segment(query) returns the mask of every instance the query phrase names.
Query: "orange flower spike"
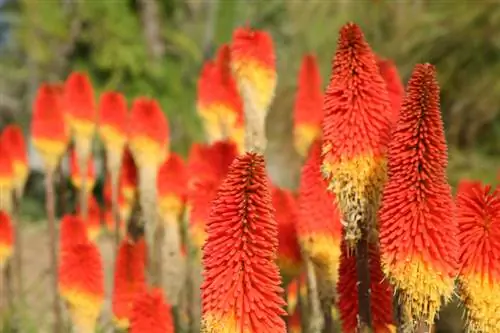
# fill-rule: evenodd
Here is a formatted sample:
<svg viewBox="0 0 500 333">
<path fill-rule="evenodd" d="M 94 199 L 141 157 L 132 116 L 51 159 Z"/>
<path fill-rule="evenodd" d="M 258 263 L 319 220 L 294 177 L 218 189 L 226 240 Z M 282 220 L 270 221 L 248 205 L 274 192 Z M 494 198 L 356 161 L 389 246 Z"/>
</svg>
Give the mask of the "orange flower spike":
<svg viewBox="0 0 500 333">
<path fill-rule="evenodd" d="M 121 161 L 121 157 L 127 140 L 129 123 L 128 122 L 128 116 L 127 103 L 124 96 L 117 92 L 106 92 L 101 95 L 99 107 L 99 114 L 100 118 L 99 131 L 107 151 L 118 158 L 114 166 L 115 168 L 119 168 Z"/>
<path fill-rule="evenodd" d="M 379 212 L 380 240 L 383 270 L 385 274 L 399 291 L 401 305 L 409 320 L 423 320 L 432 323 L 442 304 L 451 298 L 457 273 L 458 244 L 456 239 L 458 230 L 456 222 L 451 213 L 454 206 L 450 187 L 446 178 L 447 150 L 439 102 L 439 88 L 436 78 L 435 68 L 429 64 L 419 64 L 415 68 L 408 83 L 406 96 L 402 106 L 398 123 L 394 130 L 388 152 L 388 174 L 389 180 L 384 189 L 382 206 Z"/>
<path fill-rule="evenodd" d="M 459 230 L 458 236 L 460 248 L 460 258 L 459 293 L 467 311 L 467 324 L 470 332 L 496 332 L 500 326 L 500 300 L 498 296 L 500 292 L 500 187 L 493 188 L 489 185 L 484 185 L 480 182 L 460 187 L 457 196 L 456 214 Z"/>
<path fill-rule="evenodd" d="M 15 185 L 15 173 L 12 156 L 9 153 L 8 147 L 4 142 L 0 141 L 0 209 L 7 210 L 5 211 L 10 212 L 12 208 L 12 191 Z"/>
<path fill-rule="evenodd" d="M 81 173 L 80 170 L 76 150 L 72 149 L 70 152 L 70 165 L 71 179 L 72 183 L 75 188 L 80 190 L 82 185 Z M 85 193 L 91 193 L 96 181 L 96 171 L 94 161 L 92 155 L 89 155 L 90 158 L 87 161 L 87 173 L 86 185 Z"/>
<path fill-rule="evenodd" d="M 74 215 L 65 215 L 62 219 L 60 223 L 60 249 L 61 253 L 71 248 L 72 246 L 88 242 L 88 238 L 87 233 L 86 226 L 80 216 Z"/>
<path fill-rule="evenodd" d="M 0 270 L 4 271 L 3 270 L 7 261 L 11 256 L 13 252 L 14 238 L 14 233 L 12 223 L 9 215 L 5 211 L 0 211 Z"/>
<path fill-rule="evenodd" d="M 143 238 L 135 242 L 130 239 L 123 239 L 118 250 L 114 273 L 114 281 L 112 299 L 112 309 L 115 324 L 122 329 L 126 329 L 129 327 L 133 302 L 137 295 L 146 290 L 146 279 L 145 275 L 146 265 L 146 246 Z"/>
<path fill-rule="evenodd" d="M 29 172 L 28 163 L 28 159 L 24 136 L 21 128 L 17 125 L 9 125 L 4 128 L 0 140 L 4 145 L 4 146 L 11 158 L 14 170 L 14 182 L 17 195 L 20 197 L 23 191 Z"/>
<path fill-rule="evenodd" d="M 384 275 L 381 268 L 380 255 L 377 245 L 370 244 L 369 253 L 370 286 L 371 296 L 371 307 L 373 330 L 374 333 L 390 333 L 395 332 L 395 328 L 393 318 L 393 291 L 388 281 L 384 279 Z M 342 327 L 342 332 L 349 333 L 357 332 L 358 298 L 356 264 L 356 257 L 352 255 L 348 255 L 348 251 L 344 243 L 341 252 L 341 257 L 339 271 L 339 280 L 337 284 L 337 289 L 339 296 L 338 305 Z"/>
<path fill-rule="evenodd" d="M 46 84 L 42 84 L 38 90 L 33 106 L 33 112 L 31 126 L 31 133 L 34 147 L 36 148 L 44 163 L 47 171 L 53 172 L 59 163 L 60 160 L 66 150 L 69 139 L 69 133 L 62 110 L 62 98 L 60 90 L 56 87 Z"/>
<path fill-rule="evenodd" d="M 236 29 L 233 34 L 231 49 L 231 63 L 233 72 L 237 81 L 244 100 L 244 104 L 251 103 L 255 108 L 254 112 L 266 113 L 274 97 L 274 93 L 277 81 L 276 64 L 276 60 L 273 42 L 271 36 L 266 32 L 245 27 Z"/>
<path fill-rule="evenodd" d="M 404 95 L 404 87 L 402 82 L 397 68 L 393 61 L 377 57 L 377 63 L 380 73 L 386 84 L 389 97 L 393 114 L 393 124 L 397 123 L 397 118 L 398 120 L 400 110 Z"/>
<path fill-rule="evenodd" d="M 168 159 L 163 163 L 159 170 L 158 179 L 158 189 L 159 203 L 158 207 L 160 215 L 164 218 L 166 222 L 177 222 L 181 215 L 186 196 L 187 175 L 185 163 L 179 155 L 172 153 Z"/>
<path fill-rule="evenodd" d="M 337 281 L 340 256 L 340 245 L 342 237 L 341 232 L 341 220 L 340 213 L 337 207 L 335 195 L 327 190 L 327 183 L 322 177 L 320 169 L 321 165 L 321 142 L 318 138 L 311 146 L 308 157 L 302 169 L 299 188 L 297 231 L 300 244 L 302 249 L 312 261 L 318 270 L 318 273 L 323 275 L 325 279 L 334 283 Z"/>
<path fill-rule="evenodd" d="M 133 304 L 130 331 L 130 333 L 142 333 L 146 332 L 151 333 L 174 333 L 174 328 L 173 319 L 171 315 L 171 307 L 166 302 L 161 289 L 153 289 L 150 291 L 145 291 L 137 296 Z"/>
<path fill-rule="evenodd" d="M 237 157 L 230 167 L 228 174 L 219 188 L 217 197 L 213 203 L 209 221 L 206 228 L 208 237 L 203 248 L 204 281 L 202 285 L 202 333 L 278 333 L 286 331 L 285 324 L 281 317 L 287 313 L 282 308 L 285 304 L 282 298 L 281 280 L 278 268 L 275 262 L 278 245 L 278 227 L 273 215 L 272 201 L 269 189 L 270 185 L 266 175 L 264 158 L 260 154 L 248 153 Z"/>
<path fill-rule="evenodd" d="M 336 194 L 340 211 L 344 217 L 349 218 L 345 223 L 345 235 L 349 248 L 353 248 L 361 236 L 361 228 L 367 228 L 375 232 L 375 219 L 379 204 L 381 190 L 386 179 L 386 164 L 385 153 L 389 138 L 391 110 L 386 85 L 378 70 L 375 57 L 360 28 L 351 22 L 341 28 L 335 56 L 333 62 L 332 74 L 324 99 L 323 143 L 322 152 L 323 160 L 322 171 L 329 184 L 329 190 Z"/>
<path fill-rule="evenodd" d="M 294 109 L 294 136 L 295 146 L 300 155 L 307 156 L 308 150 L 313 141 L 321 134 L 321 122 L 323 118 L 323 95 L 321 78 L 316 58 L 314 55 L 306 55 L 303 58 L 299 74 L 297 91 Z"/>
<path fill-rule="evenodd" d="M 275 218 L 278 225 L 278 241 L 279 245 L 278 250 L 277 262 L 284 280 L 286 286 L 292 279 L 300 274 L 302 267 L 302 259 L 299 245 L 297 237 L 296 227 L 298 215 L 295 199 L 290 191 L 274 187 L 272 190 L 272 201 L 275 212 Z"/>
<path fill-rule="evenodd" d="M 72 246 L 62 253 L 59 269 L 59 290 L 62 297 L 65 300 L 74 326 L 77 331 L 88 332 L 94 332 L 97 320 L 99 316 L 104 299 L 104 278 L 101 257 L 98 248 L 92 243 L 88 242 Z"/>
</svg>

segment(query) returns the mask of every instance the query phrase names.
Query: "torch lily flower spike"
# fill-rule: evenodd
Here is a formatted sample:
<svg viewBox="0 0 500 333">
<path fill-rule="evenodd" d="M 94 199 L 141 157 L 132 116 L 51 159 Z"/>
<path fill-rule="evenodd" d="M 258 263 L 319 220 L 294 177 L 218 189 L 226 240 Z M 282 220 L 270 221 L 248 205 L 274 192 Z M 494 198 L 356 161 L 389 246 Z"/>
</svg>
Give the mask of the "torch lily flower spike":
<svg viewBox="0 0 500 333">
<path fill-rule="evenodd" d="M 83 184 L 82 179 L 82 173 L 79 167 L 76 150 L 72 149 L 69 156 L 71 179 L 73 185 L 77 190 L 85 191 L 86 195 L 92 192 L 96 179 L 96 171 L 94 161 L 91 154 L 87 160 L 86 177 L 85 188 L 82 188 Z"/>
<path fill-rule="evenodd" d="M 381 268 L 379 246 L 370 243 L 369 254 L 370 288 L 372 301 L 371 302 L 371 309 L 373 325 L 373 333 L 391 333 L 395 331 L 393 312 L 393 291 L 388 281 L 384 279 L 384 275 Z M 338 304 L 342 325 L 342 332 L 349 333 L 357 332 L 358 289 L 357 285 L 356 258 L 349 254 L 344 242 L 341 247 L 341 257 L 339 271 L 339 279 L 337 285 L 337 289 L 339 296 Z"/>
<path fill-rule="evenodd" d="M 143 237 L 135 242 L 130 239 L 123 239 L 120 244 L 114 270 L 114 281 L 112 299 L 112 304 L 113 318 L 116 325 L 123 330 L 129 328 L 133 302 L 137 296 L 146 290 L 146 280 L 145 276 L 146 262 L 146 247 Z"/>
<path fill-rule="evenodd" d="M 364 228 L 376 237 L 376 215 L 379 205 L 381 191 L 386 178 L 386 164 L 385 153 L 390 133 L 390 118 L 392 113 L 386 86 L 378 70 L 375 57 L 360 28 L 351 22 L 341 28 L 336 52 L 333 62 L 331 78 L 325 94 L 323 109 L 324 113 L 322 154 L 323 158 L 322 173 L 329 183 L 329 189 L 336 194 L 339 208 L 344 219 L 345 238 L 350 249 L 354 249 L 355 245 L 362 236 Z"/>
<path fill-rule="evenodd" d="M 15 172 L 13 163 L 13 159 L 9 153 L 8 149 L 4 142 L 0 141 L 0 209 L 12 213 L 12 191 L 15 187 Z"/>
<path fill-rule="evenodd" d="M 500 301 L 499 297 L 500 293 L 500 187 L 493 188 L 489 185 L 484 185 L 480 183 L 475 183 L 468 186 L 459 187 L 456 203 L 456 217 L 458 222 L 459 232 L 458 236 L 460 248 L 460 254 L 459 263 L 460 267 L 459 282 L 459 293 L 467 312 L 467 324 L 469 332 L 496 332 L 500 326 Z"/>
<path fill-rule="evenodd" d="M 300 244 L 303 251 L 311 259 L 315 266 L 318 274 L 322 275 L 323 279 L 336 284 L 338 277 L 338 271 L 340 256 L 340 246 L 342 237 L 341 232 L 340 213 L 337 207 L 335 195 L 327 190 L 327 183 L 322 177 L 320 169 L 321 163 L 321 142 L 318 138 L 312 145 L 306 162 L 302 169 L 299 189 L 297 231 Z"/>
<path fill-rule="evenodd" d="M 66 124 L 62 110 L 62 98 L 60 90 L 56 87 L 46 84 L 42 84 L 38 91 L 34 102 L 31 128 L 31 132 L 34 146 L 41 156 L 47 170 L 53 172 L 59 163 L 60 160 L 66 150 L 69 139 L 69 131 Z"/>
<path fill-rule="evenodd" d="M 432 324 L 442 304 L 451 298 L 457 273 L 458 246 L 457 239 L 458 228 L 453 216 L 453 201 L 450 187 L 446 179 L 447 150 L 439 102 L 439 88 L 436 78 L 435 68 L 429 64 L 419 64 L 415 68 L 408 83 L 398 122 L 393 132 L 388 152 L 388 174 L 389 180 L 383 191 L 383 200 L 379 215 L 381 256 L 383 271 L 398 291 L 404 317 L 410 323 L 417 321 Z"/>
<path fill-rule="evenodd" d="M 0 211 L 0 269 L 2 272 L 7 261 L 11 256 L 13 252 L 14 234 L 11 220 L 9 215 L 4 211 Z"/>
<path fill-rule="evenodd" d="M 314 55 L 310 54 L 303 57 L 298 79 L 298 85 L 294 109 L 294 137 L 295 147 L 301 156 L 307 156 L 309 148 L 312 143 L 321 133 L 321 122 L 323 118 L 323 95 L 321 78 L 316 58 Z"/>
<path fill-rule="evenodd" d="M 77 331 L 84 332 L 94 332 L 97 320 L 99 316 L 104 298 L 104 280 L 102 263 L 100 254 L 98 248 L 89 242 L 74 245 L 62 253 L 59 269 L 59 290 L 62 297 L 66 302 L 74 327 Z"/>
<path fill-rule="evenodd" d="M 389 95 L 393 117 L 392 123 L 395 125 L 398 119 L 401 106 L 405 92 L 404 91 L 404 87 L 402 82 L 397 68 L 393 61 L 377 57 L 377 64 L 381 75 L 385 82 L 387 86 L 387 91 Z"/>
<path fill-rule="evenodd" d="M 17 197 L 20 198 L 23 192 L 26 181 L 29 173 L 27 152 L 24 138 L 22 130 L 18 125 L 7 125 L 3 131 L 0 140 L 11 158 L 14 169 L 14 184 Z"/>
<path fill-rule="evenodd" d="M 284 285 L 288 285 L 291 280 L 299 275 L 302 269 L 302 260 L 299 243 L 298 243 L 296 227 L 298 215 L 296 200 L 291 192 L 287 190 L 274 187 L 272 190 L 272 201 L 275 212 L 275 218 L 278 225 L 278 243 L 279 243 L 277 259 L 277 263 L 284 281 Z"/>
<path fill-rule="evenodd" d="M 230 167 L 228 174 L 219 188 L 216 199 L 212 204 L 211 214 L 206 228 L 208 237 L 203 248 L 204 281 L 202 285 L 202 333 L 286 333 L 285 323 L 281 317 L 286 314 L 283 308 L 285 303 L 282 297 L 281 279 L 275 262 L 278 245 L 278 228 L 273 213 L 269 181 L 265 172 L 265 162 L 261 154 L 246 153 L 237 157 Z"/>
<path fill-rule="evenodd" d="M 186 197 L 187 174 L 185 164 L 181 157 L 179 155 L 172 153 L 168 159 L 160 166 L 158 177 L 158 193 L 159 201 L 158 207 L 160 215 L 165 222 L 177 224 L 178 219 L 180 218 Z"/>
<path fill-rule="evenodd" d="M 64 253 L 65 251 L 70 249 L 74 246 L 80 244 L 88 242 L 87 230 L 85 224 L 79 215 L 65 215 L 62 219 L 60 223 L 60 253 Z"/>
<path fill-rule="evenodd" d="M 162 289 L 152 289 L 154 290 L 141 292 L 135 299 L 132 310 L 130 333 L 174 333 L 174 329 L 173 320 L 170 312 L 171 308 L 164 298 Z"/>
</svg>

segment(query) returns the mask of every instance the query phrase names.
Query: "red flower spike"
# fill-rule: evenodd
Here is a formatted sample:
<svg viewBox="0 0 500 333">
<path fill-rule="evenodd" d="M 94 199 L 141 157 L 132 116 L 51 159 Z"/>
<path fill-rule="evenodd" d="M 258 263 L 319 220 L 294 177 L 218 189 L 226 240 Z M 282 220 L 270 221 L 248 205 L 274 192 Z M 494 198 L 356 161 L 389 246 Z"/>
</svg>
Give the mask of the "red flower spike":
<svg viewBox="0 0 500 333">
<path fill-rule="evenodd" d="M 95 129 L 97 117 L 97 111 L 95 106 L 94 93 L 91 83 L 86 73 L 74 72 L 70 74 L 65 83 L 64 90 L 64 108 L 68 115 L 69 123 L 78 141 L 80 138 L 84 140 L 91 140 Z"/>
<path fill-rule="evenodd" d="M 166 219 L 167 222 L 176 222 L 181 214 L 186 197 L 187 176 L 185 163 L 179 155 L 172 153 L 168 159 L 163 163 L 159 170 L 157 182 L 158 183 L 159 211 L 161 216 Z"/>
<path fill-rule="evenodd" d="M 259 154 L 247 153 L 237 157 L 230 167 L 228 174 L 218 190 L 217 197 L 213 203 L 209 220 L 206 228 L 208 237 L 203 248 L 204 281 L 202 285 L 202 309 L 203 315 L 201 332 L 264 333 L 277 333 L 286 331 L 285 324 L 281 317 L 287 313 L 282 308 L 285 304 L 282 298 L 281 279 L 275 262 L 278 243 L 278 228 L 273 216 L 273 211 L 269 189 L 270 185 L 266 174 L 264 158 Z"/>
<path fill-rule="evenodd" d="M 340 255 L 340 244 L 342 237 L 341 232 L 340 213 L 335 203 L 336 199 L 335 195 L 327 190 L 327 186 L 326 182 L 322 177 L 320 169 L 321 161 L 321 140 L 316 140 L 312 145 L 306 162 L 302 169 L 299 188 L 298 209 L 297 232 L 302 249 L 311 259 L 317 268 L 318 273 L 323 275 L 325 279 L 335 283 L 337 280 Z"/>
<path fill-rule="evenodd" d="M 400 110 L 404 95 L 404 87 L 402 82 L 397 68 L 393 61 L 384 59 L 377 57 L 377 64 L 381 75 L 385 82 L 391 105 L 393 121 L 393 124 L 396 124 L 398 119 Z"/>
<path fill-rule="evenodd" d="M 117 92 L 106 92 L 101 95 L 99 107 L 99 112 L 100 120 L 99 129 L 100 135 L 108 151 L 115 151 L 120 157 L 123 150 L 123 148 L 127 140 L 129 123 L 128 122 L 128 116 L 127 103 L 125 97 L 121 94 Z"/>
<path fill-rule="evenodd" d="M 321 122 L 323 118 L 323 111 L 322 107 L 323 103 L 322 83 L 316 58 L 314 55 L 306 55 L 303 58 L 299 73 L 298 84 L 294 109 L 294 137 L 296 149 L 302 156 L 306 156 L 309 148 L 312 143 L 321 133 Z"/>
<path fill-rule="evenodd" d="M 3 267 L 5 267 L 6 262 L 11 256 L 13 252 L 14 239 L 14 235 L 12 223 L 9 215 L 5 211 L 0 211 L 0 268 L 3 272 Z"/>
<path fill-rule="evenodd" d="M 15 185 L 15 178 L 13 161 L 9 153 L 6 145 L 2 142 L 0 142 L 0 209 L 7 210 L 5 211 L 10 212 L 12 208 L 12 190 Z"/>
<path fill-rule="evenodd" d="M 478 182 L 459 187 L 457 197 L 456 214 L 459 230 L 458 236 L 460 248 L 460 257 L 459 294 L 467 310 L 467 321 L 469 332 L 496 332 L 500 326 L 500 319 L 498 315 L 500 311 L 500 268 L 500 187 L 494 189 L 490 186 Z"/>
<path fill-rule="evenodd" d="M 385 149 L 389 139 L 391 110 L 386 85 L 378 70 L 375 57 L 360 28 L 351 22 L 341 28 L 336 53 L 334 58 L 331 78 L 324 97 L 323 145 L 322 149 L 323 161 L 322 170 L 329 183 L 329 189 L 336 194 L 342 216 L 351 217 L 345 224 L 345 237 L 350 248 L 354 247 L 361 235 L 361 222 L 375 232 L 375 217 L 378 209 L 381 189 L 386 179 Z"/>
<path fill-rule="evenodd" d="M 131 207 L 134 203 L 137 186 L 137 179 L 138 177 L 137 172 L 137 168 L 135 162 L 129 149 L 126 148 L 123 155 L 122 167 L 120 175 L 120 182 L 122 186 L 122 191 L 123 195 Z"/>
<path fill-rule="evenodd" d="M 278 225 L 278 250 L 277 263 L 286 285 L 293 278 L 300 274 L 302 267 L 302 258 L 297 237 L 296 226 L 298 217 L 298 213 L 296 205 L 296 201 L 292 193 L 287 190 L 274 187 L 272 190 L 272 202 L 275 212 L 275 218 Z"/>
<path fill-rule="evenodd" d="M 432 323 L 444 300 L 449 300 L 453 294 L 454 280 L 457 273 L 458 246 L 456 238 L 458 227 L 452 215 L 453 205 L 451 190 L 446 178 L 447 150 L 439 104 L 439 88 L 434 67 L 428 63 L 416 66 L 409 81 L 406 96 L 402 106 L 398 123 L 392 134 L 392 139 L 388 153 L 388 174 L 389 180 L 384 189 L 382 206 L 379 212 L 380 240 L 383 268 L 386 275 L 400 292 L 400 302 L 409 319 L 424 320 Z"/>
<path fill-rule="evenodd" d="M 72 149 L 70 152 L 70 165 L 71 179 L 73 186 L 77 189 L 81 189 L 82 183 L 81 173 L 79 167 L 76 150 Z M 87 161 L 87 170 L 86 187 L 85 192 L 88 193 L 92 192 L 92 190 L 95 184 L 96 178 L 96 173 L 94 161 L 92 155 Z"/>
<path fill-rule="evenodd" d="M 142 333 L 146 332 L 151 333 L 173 333 L 174 329 L 173 320 L 170 312 L 171 308 L 166 302 L 161 289 L 155 289 L 143 292 L 137 296 L 133 304 L 130 331 L 130 333 Z"/>
<path fill-rule="evenodd" d="M 62 98 L 60 90 L 57 87 L 46 84 L 42 84 L 38 90 L 33 106 L 33 112 L 31 126 L 31 132 L 34 146 L 40 154 L 44 162 L 46 168 L 51 171 L 55 169 L 66 149 L 69 139 L 69 133 L 62 110 Z"/>
<path fill-rule="evenodd" d="M 112 299 L 112 308 L 115 324 L 122 329 L 126 329 L 130 326 L 130 321 L 133 301 L 139 294 L 146 290 L 146 280 L 145 276 L 146 262 L 146 246 L 143 238 L 134 243 L 131 239 L 123 239 L 120 245 L 115 265 L 114 276 L 114 281 Z"/>
<path fill-rule="evenodd" d="M 76 245 L 88 242 L 87 230 L 85 224 L 80 216 L 74 215 L 65 215 L 62 219 L 60 223 L 60 249 L 61 253 L 62 253 Z"/>
<path fill-rule="evenodd" d="M 99 316 L 104 298 L 104 280 L 102 263 L 100 254 L 98 248 L 93 244 L 88 242 L 72 246 L 62 253 L 59 269 L 59 290 L 62 297 L 66 302 L 72 320 L 75 327 L 78 331 L 92 332 L 95 330 L 96 322 Z"/>
<path fill-rule="evenodd" d="M 28 164 L 28 159 L 24 136 L 21 128 L 17 125 L 7 125 L 3 131 L 0 140 L 7 151 L 12 161 L 14 173 L 14 181 L 19 195 L 22 192 L 29 173 Z"/>
<path fill-rule="evenodd" d="M 229 141 L 218 141 L 211 145 L 205 145 L 193 146 L 188 163 L 188 173 L 191 177 L 188 182 L 188 200 L 190 208 L 189 219 L 189 224 L 190 232 L 194 245 L 201 248 L 206 238 L 205 229 L 205 225 L 209 217 L 211 204 L 216 195 L 217 189 L 226 175 L 231 164 L 237 155 L 237 148 L 233 142 Z"/>
<path fill-rule="evenodd" d="M 388 281 L 384 280 L 384 276 L 381 267 L 379 251 L 376 245 L 371 244 L 369 250 L 370 289 L 371 293 L 371 308 L 373 328 L 373 333 L 394 333 L 392 289 Z M 348 255 L 348 250 L 343 242 L 341 254 L 339 273 L 339 280 L 337 284 L 337 289 L 339 296 L 338 305 L 342 326 L 342 331 L 348 333 L 353 333 L 357 331 L 358 296 L 357 286 L 356 257 L 352 255 Z"/>
<path fill-rule="evenodd" d="M 133 155 L 135 162 L 139 168 L 146 167 L 157 167 L 168 157 L 169 131 L 169 127 L 167 119 L 161 109 L 159 104 L 155 100 L 142 97 L 136 99 L 133 103 L 130 119 L 130 149 Z"/>
<path fill-rule="evenodd" d="M 258 112 L 267 112 L 273 98 L 277 80 L 276 67 L 276 59 L 273 42 L 271 36 L 266 32 L 249 28 L 237 28 L 233 33 L 231 48 L 231 64 L 233 72 L 241 90 L 245 89 L 243 97 L 256 105 Z"/>
</svg>

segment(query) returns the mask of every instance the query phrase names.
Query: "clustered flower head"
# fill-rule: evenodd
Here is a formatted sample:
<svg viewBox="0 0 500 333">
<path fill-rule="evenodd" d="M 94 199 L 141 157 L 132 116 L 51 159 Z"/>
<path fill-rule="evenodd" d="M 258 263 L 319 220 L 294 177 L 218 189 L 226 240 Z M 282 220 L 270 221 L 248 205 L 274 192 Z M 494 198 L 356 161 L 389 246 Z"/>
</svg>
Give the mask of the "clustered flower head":
<svg viewBox="0 0 500 333">
<path fill-rule="evenodd" d="M 275 262 L 278 245 L 278 227 L 274 218 L 268 179 L 265 172 L 265 163 L 261 154 L 247 153 L 237 157 L 233 163 L 213 202 L 209 220 L 207 224 L 207 239 L 203 249 L 204 281 L 202 285 L 202 333 L 277 333 L 286 331 L 285 324 L 281 316 L 286 313 L 282 308 L 285 304 L 281 296 L 283 291 L 280 287 L 281 279 Z"/>
<path fill-rule="evenodd" d="M 171 223 L 177 221 L 181 214 L 186 198 L 187 173 L 185 163 L 179 155 L 172 153 L 168 159 L 161 165 L 158 174 L 157 184 L 158 188 L 158 207 L 160 215 L 165 221 Z"/>
<path fill-rule="evenodd" d="M 323 93 L 322 84 L 316 57 L 310 54 L 303 57 L 298 79 L 298 86 L 295 100 L 294 111 L 294 140 L 295 146 L 300 155 L 307 156 L 308 151 L 310 146 L 315 139 L 321 135 L 321 122 L 323 118 Z"/>
<path fill-rule="evenodd" d="M 14 186 L 16 191 L 16 195 L 20 197 L 23 191 L 28 175 L 28 159 L 26 147 L 22 129 L 17 125 L 8 125 L 3 130 L 0 139 L 0 141 L 10 157 L 13 165 L 14 177 Z"/>
<path fill-rule="evenodd" d="M 384 272 L 399 292 L 399 301 L 409 322 L 416 320 L 432 323 L 443 302 L 447 302 L 452 296 L 457 269 L 458 248 L 457 237 L 457 225 L 453 215 L 453 201 L 450 187 L 446 179 L 447 150 L 439 104 L 439 88 L 436 78 L 435 68 L 429 64 L 419 64 L 415 68 L 409 81 L 397 124 L 392 134 L 392 139 L 388 152 L 388 182 L 384 188 L 382 205 L 379 213 L 382 262 Z"/>
<path fill-rule="evenodd" d="M 0 140 L 0 209 L 8 212 L 12 212 L 12 191 L 15 187 L 15 173 L 12 156 L 10 154 L 6 144 Z"/>
<path fill-rule="evenodd" d="M 329 183 L 329 190 L 336 194 L 339 207 L 345 222 L 345 239 L 351 250 L 361 237 L 364 229 L 376 231 L 375 223 L 382 187 L 386 179 L 386 164 L 385 153 L 389 138 L 391 110 L 386 85 L 379 72 L 375 57 L 360 28 L 351 22 L 341 28 L 335 56 L 333 62 L 331 78 L 325 93 L 323 108 L 324 113 L 322 154 L 323 158 L 322 172 Z"/>
<path fill-rule="evenodd" d="M 458 235 L 460 250 L 459 263 L 460 267 L 459 280 L 459 294 L 465 306 L 467 313 L 467 324 L 470 332 L 495 332 L 500 326 L 500 300 L 498 296 L 500 292 L 500 188 L 482 184 L 481 182 L 475 182 L 459 187 L 456 203 L 456 216 L 459 230 Z"/>
<path fill-rule="evenodd" d="M 12 224 L 10 217 L 3 209 L 0 213 L 0 270 L 2 273 L 6 263 L 11 256 L 13 252 L 14 238 L 14 234 Z"/>
</svg>

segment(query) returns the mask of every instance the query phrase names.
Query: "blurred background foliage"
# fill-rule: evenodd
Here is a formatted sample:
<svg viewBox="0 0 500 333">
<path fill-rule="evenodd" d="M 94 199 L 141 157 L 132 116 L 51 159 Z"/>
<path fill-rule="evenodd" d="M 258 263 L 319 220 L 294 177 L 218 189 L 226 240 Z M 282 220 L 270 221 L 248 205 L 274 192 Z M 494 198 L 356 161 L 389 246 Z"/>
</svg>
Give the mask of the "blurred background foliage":
<svg viewBox="0 0 500 333">
<path fill-rule="evenodd" d="M 354 21 L 361 25 L 373 49 L 380 55 L 394 60 L 405 83 L 414 65 L 419 62 L 430 62 L 437 66 L 442 92 L 442 107 L 450 150 L 450 180 L 454 186 L 460 177 L 477 178 L 494 183 L 500 163 L 500 33 L 500 8 L 497 1 L 429 1 L 421 0 L 379 1 L 223 0 L 43 0 L 0 0 L 0 120 L 2 124 L 17 121 L 28 126 L 32 100 L 37 88 L 42 81 L 63 81 L 71 70 L 84 70 L 90 74 L 97 94 L 105 90 L 121 90 L 130 100 L 143 94 L 159 100 L 171 123 L 173 150 L 185 155 L 193 141 L 203 141 L 203 133 L 195 109 L 197 78 L 204 59 L 209 58 L 222 43 L 229 42 L 233 28 L 246 24 L 269 31 L 274 38 L 278 61 L 279 82 L 273 107 L 269 116 L 269 149 L 270 173 L 283 180 L 277 182 L 291 187 L 295 186 L 300 163 L 291 147 L 291 114 L 296 86 L 296 78 L 301 58 L 305 53 L 312 52 L 318 55 L 325 87 L 329 77 L 331 58 L 335 51 L 338 28 L 347 21 Z M 292 168 L 282 167 L 291 163 Z"/>
</svg>

